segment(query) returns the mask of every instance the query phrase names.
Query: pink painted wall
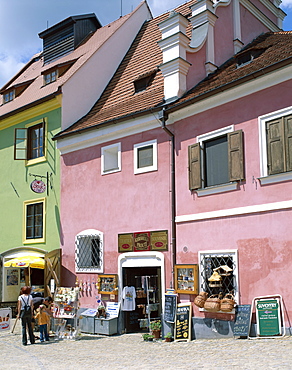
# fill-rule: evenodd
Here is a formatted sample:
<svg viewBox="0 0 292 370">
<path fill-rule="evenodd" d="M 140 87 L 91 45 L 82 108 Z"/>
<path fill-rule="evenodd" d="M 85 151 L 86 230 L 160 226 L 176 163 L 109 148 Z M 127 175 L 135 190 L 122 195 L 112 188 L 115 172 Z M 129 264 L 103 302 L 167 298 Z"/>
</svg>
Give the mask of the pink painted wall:
<svg viewBox="0 0 292 370">
<path fill-rule="evenodd" d="M 216 9 L 216 14 L 218 17 L 215 24 L 214 29 L 215 57 L 215 63 L 218 67 L 234 55 L 233 37 L 234 33 L 233 28 L 233 18 L 232 1 L 229 6 L 225 7 L 221 7 L 221 6 Z"/>
<path fill-rule="evenodd" d="M 170 145 L 167 135 L 161 128 L 148 133 L 143 133 L 120 140 L 122 153 L 122 171 L 101 176 L 101 145 L 64 155 L 62 163 L 62 227 L 64 231 L 63 246 L 63 266 L 71 272 L 71 285 L 75 283 L 75 267 L 74 263 L 75 257 L 75 236 L 82 231 L 88 229 L 96 229 L 104 233 L 104 273 L 118 273 L 118 234 L 121 233 L 158 230 L 169 230 L 169 244 L 171 240 L 170 175 L 170 158 L 169 151 Z M 133 152 L 133 145 L 153 139 L 157 139 L 159 144 L 158 153 L 158 171 L 134 175 Z M 95 295 L 92 291 L 92 295 L 84 294 L 81 300 L 82 307 L 89 307 L 95 304 Z M 165 252 L 165 263 L 167 277 L 166 286 L 169 286 L 170 272 L 170 253 Z M 78 280 L 87 280 L 96 274 L 78 274 Z M 113 144 L 109 142 L 102 146 Z"/>
<path fill-rule="evenodd" d="M 268 32 L 270 30 L 266 27 L 259 21 L 245 8 L 241 5 L 240 4 L 241 26 L 241 41 L 244 43 L 244 47 L 245 46 L 255 39 L 256 37 L 262 33 Z"/>
<path fill-rule="evenodd" d="M 260 177 L 259 138 L 258 117 L 265 114 L 291 106 L 290 92 L 292 87 L 292 82 L 290 81 L 229 103 L 188 118 L 181 121 L 175 125 L 175 130 L 178 152 L 176 165 L 177 177 L 177 216 L 193 214 L 219 210 L 291 200 L 292 188 L 292 182 L 288 181 L 262 186 L 257 178 Z M 292 209 L 209 219 L 197 221 L 191 221 L 177 224 L 177 263 L 184 264 L 198 264 L 198 251 L 238 249 L 240 304 L 251 304 L 253 297 L 274 294 L 281 294 L 287 306 L 290 322 L 292 318 L 292 302 L 289 283 L 287 278 L 292 258 L 292 234 L 291 223 Z M 239 185 L 238 190 L 217 194 L 199 197 L 188 190 L 188 175 L 187 171 L 188 155 L 188 146 L 196 142 L 196 136 L 227 126 L 235 124 L 235 130 L 242 129 L 244 133 L 244 151 L 246 180 Z M 195 306 L 194 310 L 195 316 L 204 316 L 199 312 Z M 186 245 L 187 252 L 183 249 Z"/>
</svg>

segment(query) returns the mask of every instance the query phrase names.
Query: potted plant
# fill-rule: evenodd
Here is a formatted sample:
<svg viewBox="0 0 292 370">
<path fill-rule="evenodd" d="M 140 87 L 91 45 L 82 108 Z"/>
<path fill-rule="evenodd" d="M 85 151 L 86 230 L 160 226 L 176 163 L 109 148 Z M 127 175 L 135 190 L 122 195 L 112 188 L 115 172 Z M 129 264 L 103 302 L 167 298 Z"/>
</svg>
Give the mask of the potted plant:
<svg viewBox="0 0 292 370">
<path fill-rule="evenodd" d="M 143 340 L 146 341 L 153 341 L 154 336 L 148 333 L 144 333 L 142 336 Z"/>
<path fill-rule="evenodd" d="M 150 328 L 152 332 L 152 333 L 156 339 L 160 338 L 161 328 L 161 320 L 156 320 L 151 322 L 150 323 Z"/>
<path fill-rule="evenodd" d="M 106 315 L 106 309 L 104 305 L 99 305 L 98 308 L 98 317 L 101 318 L 99 317 L 104 317 L 105 319 Z"/>
<path fill-rule="evenodd" d="M 166 342 L 171 342 L 172 340 L 172 334 L 173 333 L 169 332 L 167 334 L 166 333 L 164 337 Z"/>
</svg>

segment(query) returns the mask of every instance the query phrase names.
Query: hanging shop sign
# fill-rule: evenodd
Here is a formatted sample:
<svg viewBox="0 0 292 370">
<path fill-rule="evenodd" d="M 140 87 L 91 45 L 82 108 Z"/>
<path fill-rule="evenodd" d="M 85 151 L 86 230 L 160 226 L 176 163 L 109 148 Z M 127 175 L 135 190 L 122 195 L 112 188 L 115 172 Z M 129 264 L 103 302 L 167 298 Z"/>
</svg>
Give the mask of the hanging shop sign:
<svg viewBox="0 0 292 370">
<path fill-rule="evenodd" d="M 141 232 L 121 234 L 118 235 L 118 249 L 119 253 L 127 252 L 131 252 L 136 251 L 134 252 L 145 251 L 168 251 L 168 230 L 162 230 L 164 231 Z"/>
<path fill-rule="evenodd" d="M 46 190 L 46 184 L 41 180 L 36 180 L 32 181 L 32 182 L 30 186 L 32 191 L 34 191 L 36 193 L 44 193 Z"/>
</svg>

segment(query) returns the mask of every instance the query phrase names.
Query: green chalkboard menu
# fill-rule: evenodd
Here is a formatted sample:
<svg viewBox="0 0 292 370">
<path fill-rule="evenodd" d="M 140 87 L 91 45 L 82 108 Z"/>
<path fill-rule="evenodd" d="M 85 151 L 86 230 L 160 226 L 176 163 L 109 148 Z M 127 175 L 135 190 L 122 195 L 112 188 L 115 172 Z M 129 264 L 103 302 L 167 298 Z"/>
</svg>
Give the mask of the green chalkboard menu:
<svg viewBox="0 0 292 370">
<path fill-rule="evenodd" d="M 276 297 L 275 299 L 262 299 L 256 301 L 256 307 L 257 329 L 257 334 L 260 336 L 274 336 L 281 335 L 281 325 L 280 308 L 279 301 Z"/>
<path fill-rule="evenodd" d="M 246 337 L 249 335 L 250 321 L 251 305 L 247 304 L 248 305 L 238 305 L 236 306 L 234 328 L 234 333 L 233 331 L 234 336 L 241 336 Z"/>
<path fill-rule="evenodd" d="M 182 303 L 177 305 L 176 315 L 174 339 L 178 341 L 183 340 L 190 341 L 191 339 L 191 315 L 192 311 L 191 304 L 190 302 L 186 303 Z"/>
<path fill-rule="evenodd" d="M 175 321 L 176 312 L 177 304 L 177 296 L 175 295 L 166 294 L 165 297 L 164 317 L 164 320 L 167 322 L 174 323 Z"/>
</svg>

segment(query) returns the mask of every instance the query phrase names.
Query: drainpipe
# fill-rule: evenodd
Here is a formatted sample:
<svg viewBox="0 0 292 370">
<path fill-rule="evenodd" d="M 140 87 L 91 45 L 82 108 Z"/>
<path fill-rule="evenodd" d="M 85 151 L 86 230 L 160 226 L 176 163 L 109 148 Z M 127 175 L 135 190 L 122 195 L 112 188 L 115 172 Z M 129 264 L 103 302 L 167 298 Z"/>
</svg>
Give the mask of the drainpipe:
<svg viewBox="0 0 292 370">
<path fill-rule="evenodd" d="M 159 119 L 162 124 L 162 129 L 170 136 L 171 140 L 171 223 L 172 245 L 172 260 L 171 258 L 172 266 L 172 279 L 171 288 L 173 288 L 175 279 L 174 276 L 174 267 L 176 264 L 176 225 L 175 221 L 176 211 L 176 205 L 175 182 L 175 137 L 173 133 L 166 126 L 166 122 L 168 118 L 168 115 L 166 111 L 165 107 L 163 107 L 162 111 L 159 112 Z"/>
</svg>

